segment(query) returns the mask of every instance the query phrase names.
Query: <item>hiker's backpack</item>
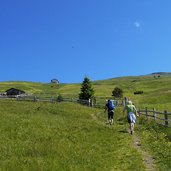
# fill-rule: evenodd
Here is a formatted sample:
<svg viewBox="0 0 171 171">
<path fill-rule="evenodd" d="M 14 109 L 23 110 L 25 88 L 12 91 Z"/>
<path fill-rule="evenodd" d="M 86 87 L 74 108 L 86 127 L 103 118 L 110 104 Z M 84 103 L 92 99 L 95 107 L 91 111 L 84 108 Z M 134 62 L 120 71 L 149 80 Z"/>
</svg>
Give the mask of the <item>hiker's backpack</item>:
<svg viewBox="0 0 171 171">
<path fill-rule="evenodd" d="M 108 109 L 110 110 L 114 110 L 115 107 L 113 102 L 114 101 L 110 100 L 108 102 Z"/>
</svg>

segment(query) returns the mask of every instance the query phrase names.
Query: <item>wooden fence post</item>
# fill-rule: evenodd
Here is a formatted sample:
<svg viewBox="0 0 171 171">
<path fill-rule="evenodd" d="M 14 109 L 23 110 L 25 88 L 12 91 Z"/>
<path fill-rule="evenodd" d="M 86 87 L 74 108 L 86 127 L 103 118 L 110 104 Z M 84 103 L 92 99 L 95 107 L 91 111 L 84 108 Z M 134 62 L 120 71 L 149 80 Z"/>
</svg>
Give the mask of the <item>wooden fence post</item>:
<svg viewBox="0 0 171 171">
<path fill-rule="evenodd" d="M 51 103 L 54 103 L 55 101 L 53 95 L 50 100 Z"/>
<path fill-rule="evenodd" d="M 34 96 L 33 101 L 36 102 L 37 101 L 36 96 Z"/>
<path fill-rule="evenodd" d="M 153 109 L 153 113 L 154 121 L 156 121 L 156 111 L 154 107 Z"/>
<path fill-rule="evenodd" d="M 146 121 L 148 121 L 148 111 L 146 106 L 145 110 L 146 116 Z"/>
<path fill-rule="evenodd" d="M 88 101 L 88 105 L 90 108 L 91 104 L 91 99 L 89 99 Z"/>
<path fill-rule="evenodd" d="M 126 106 L 128 102 L 128 101 L 127 97 L 124 97 L 124 106 Z"/>
<path fill-rule="evenodd" d="M 93 99 L 91 99 L 91 106 L 92 108 L 94 104 L 93 103 Z"/>
<path fill-rule="evenodd" d="M 168 127 L 168 117 L 167 110 L 165 110 L 164 113 L 164 117 L 165 121 L 164 119 L 165 123 L 165 127 Z"/>
</svg>

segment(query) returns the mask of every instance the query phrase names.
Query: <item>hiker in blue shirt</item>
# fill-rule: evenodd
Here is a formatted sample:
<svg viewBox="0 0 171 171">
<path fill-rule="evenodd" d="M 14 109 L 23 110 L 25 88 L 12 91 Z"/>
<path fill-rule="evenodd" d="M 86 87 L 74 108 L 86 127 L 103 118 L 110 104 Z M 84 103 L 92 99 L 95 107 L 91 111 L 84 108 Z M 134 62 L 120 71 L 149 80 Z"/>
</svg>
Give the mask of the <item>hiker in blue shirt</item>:
<svg viewBox="0 0 171 171">
<path fill-rule="evenodd" d="M 110 125 L 113 123 L 114 111 L 114 107 L 115 109 L 114 105 L 113 100 L 111 100 L 109 99 L 106 104 L 105 107 L 105 111 L 104 111 L 105 113 L 107 109 L 108 111 L 108 121 Z"/>
</svg>

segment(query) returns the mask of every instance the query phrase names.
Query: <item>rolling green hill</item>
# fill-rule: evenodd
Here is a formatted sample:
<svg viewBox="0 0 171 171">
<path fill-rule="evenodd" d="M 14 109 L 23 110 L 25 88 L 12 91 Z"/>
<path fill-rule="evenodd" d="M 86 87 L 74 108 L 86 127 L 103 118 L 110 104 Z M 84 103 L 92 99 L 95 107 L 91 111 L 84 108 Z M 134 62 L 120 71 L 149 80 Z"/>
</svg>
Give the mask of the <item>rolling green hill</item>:
<svg viewBox="0 0 171 171">
<path fill-rule="evenodd" d="M 162 110 L 166 109 L 171 112 L 171 86 L 170 88 L 171 82 L 171 74 L 167 73 L 162 73 L 162 75 L 160 71 L 160 77 L 154 77 L 154 73 L 149 75 L 143 76 L 139 76 L 123 77 L 97 81 L 93 81 L 93 85 L 95 92 L 95 96 L 97 99 L 101 98 L 104 100 L 112 95 L 112 91 L 116 86 L 123 89 L 124 96 L 128 97 L 139 107 L 150 107 L 150 108 L 154 107 L 158 110 Z M 81 84 L 60 84 L 55 86 L 49 83 L 45 83 L 25 82 L 0 82 L 0 92 L 3 92 L 8 89 L 13 87 L 18 88 L 29 93 L 31 93 L 37 96 L 49 96 L 47 97 L 62 95 L 63 97 L 72 98 L 78 97 L 79 91 L 80 93 Z M 140 95 L 134 95 L 134 91 L 143 91 L 144 93 Z"/>
<path fill-rule="evenodd" d="M 139 119 L 135 131 L 137 133 L 132 136 L 127 132 L 128 126 L 121 111 L 121 108 L 116 108 L 115 112 L 114 125 L 110 125 L 106 124 L 106 114 L 101 109 L 88 107 L 73 103 L 64 102 L 60 103 L 30 102 L 24 102 L 12 100 L 1 100 L 0 105 L 1 105 L 0 112 L 1 117 L 0 124 L 0 131 L 1 129 L 0 140 L 1 144 L 0 149 L 1 154 L 0 159 L 0 170 L 12 170 L 16 171 L 25 170 L 30 171 L 37 170 L 64 171 L 72 170 L 77 171 L 91 171 L 95 170 L 100 171 L 118 170 L 137 171 L 137 170 L 144 171 L 148 169 L 153 170 L 159 170 L 163 171 L 171 169 L 170 161 L 171 139 L 170 129 L 158 126 L 153 123 L 147 123 L 141 118 Z"/>
<path fill-rule="evenodd" d="M 0 110 L 1 118 L 0 125 L 1 133 L 0 138 L 1 144 L 0 149 L 1 153 L 0 162 L 0 170 L 31 170 L 48 170 L 55 171 L 72 170 L 76 171 L 85 170 L 126 170 L 137 170 L 134 168 L 139 168 L 142 170 L 145 168 L 141 160 L 141 156 L 132 145 L 132 140 L 129 134 L 122 133 L 123 129 L 123 125 L 117 125 L 117 130 L 112 126 L 105 125 L 104 118 L 105 120 L 104 114 L 101 115 L 102 121 L 99 117 L 98 119 L 100 110 L 86 107 L 77 104 L 67 103 L 60 103 L 54 104 L 37 102 L 37 103 L 10 101 L 1 101 L 1 106 Z M 131 154 L 136 155 L 135 163 L 131 163 L 130 159 L 132 160 Z"/>
<path fill-rule="evenodd" d="M 0 140 L 1 144 L 0 149 L 1 154 L 0 159 L 0 170 L 14 170 L 18 171 L 22 170 L 33 171 L 31 170 L 69 171 L 67 170 L 80 171 L 103 171 L 116 170 L 120 171 L 127 170 L 134 171 L 156 170 L 167 171 L 171 170 L 171 129 L 158 125 L 151 120 L 147 123 L 142 115 L 137 121 L 137 125 L 135 129 L 136 133 L 132 136 L 127 132 L 128 125 L 122 112 L 122 107 L 116 107 L 115 114 L 114 125 L 110 125 L 106 124 L 106 114 L 102 109 L 86 107 L 79 104 L 68 102 L 57 103 L 16 101 L 15 99 L 8 100 L 0 99 L 0 113 L 1 117 L 0 124 L 0 131 L 1 129 Z M 95 90 L 95 96 L 104 100 L 100 101 L 105 104 L 104 98 L 111 97 L 111 92 L 116 86 L 122 88 L 125 96 L 129 97 L 135 104 L 139 108 L 149 107 L 150 108 L 154 107 L 160 111 L 166 110 L 171 111 L 171 76 L 167 74 L 156 78 L 153 74 L 149 75 L 136 77 L 125 77 L 109 79 L 105 80 L 93 81 L 93 86 Z M 38 96 L 56 96 L 60 94 L 65 97 L 77 97 L 80 90 L 81 84 L 62 84 L 55 86 L 51 84 L 28 82 L 0 82 L 0 93 L 12 87 L 20 89 Z M 134 91 L 144 91 L 144 94 L 134 95 Z"/>
</svg>

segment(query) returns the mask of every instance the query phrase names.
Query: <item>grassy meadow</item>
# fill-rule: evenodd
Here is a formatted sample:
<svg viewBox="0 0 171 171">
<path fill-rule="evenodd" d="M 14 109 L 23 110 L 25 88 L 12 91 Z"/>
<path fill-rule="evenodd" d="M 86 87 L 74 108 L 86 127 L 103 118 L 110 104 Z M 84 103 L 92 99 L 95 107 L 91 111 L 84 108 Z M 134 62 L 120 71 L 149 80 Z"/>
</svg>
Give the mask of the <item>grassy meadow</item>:
<svg viewBox="0 0 171 171">
<path fill-rule="evenodd" d="M 138 170 L 143 171 L 147 170 L 144 157 L 143 151 L 147 152 L 154 160 L 155 165 L 151 170 L 171 171 L 171 129 L 160 126 L 152 121 L 146 122 L 144 117 L 138 118 L 135 130 L 136 135 L 139 139 L 139 143 L 141 151 L 134 146 L 134 137 L 127 132 L 128 125 L 122 112 L 122 107 L 117 107 L 115 111 L 115 121 L 114 125 L 110 125 L 106 124 L 107 115 L 102 109 L 86 107 L 76 103 L 63 102 L 59 103 L 31 102 L 17 101 L 14 99 L 0 99 L 0 116 L 1 114 L 0 127 L 1 132 L 0 139 L 0 171 L 26 171 L 47 171 L 45 170 L 54 171 L 78 171 L 109 171 Z M 111 97 L 112 91 L 116 86 L 123 89 L 124 96 L 129 97 L 137 107 L 143 109 L 147 106 L 150 110 L 154 107 L 157 111 L 162 111 L 166 110 L 171 113 L 171 76 L 162 76 L 159 78 L 154 78 L 152 74 L 148 76 L 134 77 L 125 77 L 109 79 L 105 80 L 93 81 L 93 86 L 95 90 L 95 98 L 105 104 L 105 99 Z M 49 83 L 19 82 L 12 82 L 0 82 L 0 92 L 3 92 L 9 88 L 18 88 L 34 95 L 39 96 L 48 96 L 48 97 L 61 95 L 64 97 L 77 97 L 82 84 L 67 84 L 53 85 Z M 134 91 L 143 91 L 144 94 L 134 95 Z"/>
<path fill-rule="evenodd" d="M 0 125 L 1 133 L 0 140 L 1 144 L 0 149 L 1 154 L 0 159 L 0 170 L 28 170 L 32 171 L 45 170 L 53 171 L 60 170 L 74 170 L 72 171 L 81 170 L 138 170 L 144 170 L 144 167 L 141 156 L 132 145 L 132 139 L 130 135 L 124 131 L 124 126 L 120 120 L 118 124 L 110 126 L 105 123 L 106 119 L 106 115 L 99 109 L 85 107 L 78 104 L 68 103 L 57 103 L 55 104 L 38 102 L 36 103 L 30 102 L 6 101 L 2 100 L 0 110 L 1 116 Z M 122 119 L 121 116 L 117 116 L 118 120 Z"/>
</svg>

